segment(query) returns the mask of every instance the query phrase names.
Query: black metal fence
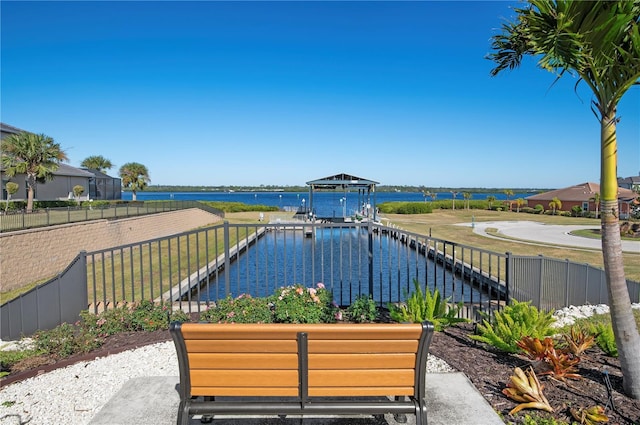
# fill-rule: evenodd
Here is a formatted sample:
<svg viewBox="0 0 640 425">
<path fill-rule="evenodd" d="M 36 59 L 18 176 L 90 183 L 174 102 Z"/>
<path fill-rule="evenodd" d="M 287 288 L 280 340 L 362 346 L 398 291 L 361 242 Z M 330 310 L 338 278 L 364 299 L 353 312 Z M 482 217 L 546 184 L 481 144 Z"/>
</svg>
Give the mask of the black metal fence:
<svg viewBox="0 0 640 425">
<path fill-rule="evenodd" d="M 80 253 L 67 268 L 56 277 L 32 289 L 28 292 L 0 306 L 0 339 L 5 340 L 19 339 L 22 335 L 30 335 L 38 330 L 51 329 L 63 323 L 74 323 L 78 320 L 80 311 L 87 309 L 87 290 L 86 279 L 87 271 L 84 253 Z"/>
<path fill-rule="evenodd" d="M 38 329 L 45 329 L 66 321 L 74 322 L 81 310 L 101 311 L 123 302 L 146 300 L 167 303 L 188 312 L 200 312 L 221 298 L 247 293 L 256 296 L 272 295 L 277 288 L 298 283 L 308 286 L 321 282 L 332 291 L 336 302 L 342 306 L 350 305 L 360 294 L 371 295 L 379 305 L 404 300 L 414 289 L 414 278 L 422 288 L 436 289 L 451 302 L 462 302 L 464 317 L 478 319 L 477 311 L 488 312 L 501 308 L 511 299 L 530 301 L 537 307 L 548 310 L 574 305 L 607 303 L 608 299 L 603 270 L 591 266 L 543 257 L 518 256 L 493 252 L 372 223 L 300 223 L 220 224 L 172 236 L 81 254 L 68 269 L 55 279 L 0 307 L 2 316 L 2 339 L 14 339 Z M 632 302 L 640 302 L 640 283 L 628 281 Z M 46 321 L 33 321 L 38 316 L 50 318 Z"/>
<path fill-rule="evenodd" d="M 0 213 L 0 232 L 6 232 L 41 227 L 100 219 L 119 219 L 143 215 L 159 213 L 191 208 L 199 208 L 217 215 L 224 217 L 224 212 L 196 201 L 150 201 L 148 202 L 135 202 L 100 204 L 93 206 L 86 206 L 37 209 L 30 213 L 23 211 L 9 211 Z"/>
</svg>

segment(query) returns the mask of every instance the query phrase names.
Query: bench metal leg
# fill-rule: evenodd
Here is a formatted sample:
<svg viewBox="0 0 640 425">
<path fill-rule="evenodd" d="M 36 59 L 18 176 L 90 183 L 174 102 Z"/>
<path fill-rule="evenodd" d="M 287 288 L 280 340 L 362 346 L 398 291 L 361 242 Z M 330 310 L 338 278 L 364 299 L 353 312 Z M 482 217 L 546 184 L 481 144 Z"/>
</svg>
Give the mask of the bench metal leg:
<svg viewBox="0 0 640 425">
<path fill-rule="evenodd" d="M 202 416 L 200 420 L 201 423 L 212 423 L 214 418 L 213 415 L 205 415 L 207 414 L 203 415 Z M 202 399 L 204 399 L 204 401 L 215 401 L 215 397 L 213 396 L 206 396 Z"/>
<path fill-rule="evenodd" d="M 181 400 L 178 409 L 177 425 L 189 425 L 190 420 L 189 419 L 189 406 L 187 402 L 183 400 Z"/>
<path fill-rule="evenodd" d="M 427 412 L 426 403 L 423 399 L 420 405 L 416 405 L 415 413 L 416 415 L 416 425 L 427 425 Z"/>
<path fill-rule="evenodd" d="M 398 413 L 393 415 L 395 421 L 399 423 L 407 423 L 407 418 L 406 414 L 402 413 Z M 403 401 L 405 397 L 403 396 L 395 396 L 394 399 L 396 401 Z"/>
</svg>

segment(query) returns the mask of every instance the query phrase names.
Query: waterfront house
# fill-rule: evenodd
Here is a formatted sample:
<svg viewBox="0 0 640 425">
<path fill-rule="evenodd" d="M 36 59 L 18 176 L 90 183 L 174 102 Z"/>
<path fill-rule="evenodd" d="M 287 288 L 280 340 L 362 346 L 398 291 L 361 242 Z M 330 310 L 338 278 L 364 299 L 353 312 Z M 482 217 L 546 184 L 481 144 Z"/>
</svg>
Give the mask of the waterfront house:
<svg viewBox="0 0 640 425">
<path fill-rule="evenodd" d="M 121 182 L 119 178 L 114 178 L 98 171 L 78 168 L 61 162 L 58 169 L 53 174 L 53 179 L 42 182 L 37 182 L 34 195 L 34 200 L 62 200 L 73 199 L 73 187 L 79 185 L 85 188 L 80 200 L 106 200 L 121 199 Z M 8 177 L 0 165 L 0 178 L 2 189 L 0 193 L 0 200 L 7 200 L 7 194 L 5 184 L 10 181 L 17 183 L 19 187 L 17 193 L 12 196 L 12 200 L 23 200 L 27 198 L 27 183 L 25 174 L 17 174 L 12 177 Z M 3 139 L 13 134 L 19 134 L 26 131 L 3 123 L 0 123 L 0 137 Z"/>
<path fill-rule="evenodd" d="M 595 197 L 600 191 L 599 184 L 587 182 L 564 188 L 550 191 L 530 196 L 525 199 L 530 207 L 540 204 L 546 209 L 550 209 L 549 204 L 554 198 L 560 199 L 562 206 L 556 211 L 571 211 L 573 207 L 578 206 L 582 209 L 583 213 L 591 212 L 595 212 L 596 208 Z M 627 217 L 631 210 L 631 205 L 638 196 L 638 194 L 629 189 L 619 188 L 618 192 L 619 210 L 622 218 Z"/>
</svg>

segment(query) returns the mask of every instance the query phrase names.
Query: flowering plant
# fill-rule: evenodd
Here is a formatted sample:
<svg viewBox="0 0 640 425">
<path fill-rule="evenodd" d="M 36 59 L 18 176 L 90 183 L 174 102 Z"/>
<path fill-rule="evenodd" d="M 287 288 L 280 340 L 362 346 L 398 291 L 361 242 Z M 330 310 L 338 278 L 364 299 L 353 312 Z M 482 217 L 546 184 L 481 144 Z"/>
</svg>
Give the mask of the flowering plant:
<svg viewBox="0 0 640 425">
<path fill-rule="evenodd" d="M 273 306 L 274 317 L 276 322 L 285 323 L 330 323 L 335 321 L 335 312 L 336 308 L 332 302 L 332 295 L 321 282 L 314 287 L 305 287 L 299 284 L 291 286 L 283 287 L 272 296 L 270 301 Z"/>
<path fill-rule="evenodd" d="M 201 314 L 201 320 L 213 323 L 269 323 L 273 322 L 273 315 L 269 305 L 264 298 L 254 298 L 247 294 L 242 294 L 235 298 L 228 297 L 224 299 L 220 299 L 215 305 Z"/>
</svg>

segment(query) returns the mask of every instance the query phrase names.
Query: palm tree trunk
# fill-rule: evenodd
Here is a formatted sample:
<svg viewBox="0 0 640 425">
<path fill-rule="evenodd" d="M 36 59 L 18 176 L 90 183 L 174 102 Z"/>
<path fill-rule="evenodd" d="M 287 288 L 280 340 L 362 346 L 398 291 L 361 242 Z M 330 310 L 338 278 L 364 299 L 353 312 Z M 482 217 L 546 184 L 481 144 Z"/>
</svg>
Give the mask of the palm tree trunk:
<svg viewBox="0 0 640 425">
<path fill-rule="evenodd" d="M 623 376 L 623 387 L 626 394 L 636 399 L 640 399 L 640 337 L 631 308 L 631 303 L 625 277 L 619 222 L 617 174 L 617 149 L 615 113 L 610 116 L 603 116 L 601 123 L 601 147 L 602 151 L 601 164 L 601 206 L 602 246 L 603 258 L 609 298 L 610 313 Z"/>
<path fill-rule="evenodd" d="M 28 174 L 27 176 L 27 180 L 28 192 L 26 212 L 31 213 L 33 209 L 34 195 L 34 190 L 36 182 L 36 180 L 35 176 Z"/>
</svg>

